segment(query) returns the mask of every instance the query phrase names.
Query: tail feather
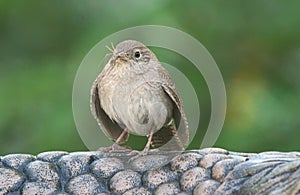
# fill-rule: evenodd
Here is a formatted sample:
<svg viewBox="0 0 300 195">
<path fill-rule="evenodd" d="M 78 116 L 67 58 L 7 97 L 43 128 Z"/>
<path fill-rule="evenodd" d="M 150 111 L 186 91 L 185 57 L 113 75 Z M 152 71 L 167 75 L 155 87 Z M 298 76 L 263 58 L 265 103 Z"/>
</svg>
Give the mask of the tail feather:
<svg viewBox="0 0 300 195">
<path fill-rule="evenodd" d="M 154 148 L 158 148 L 161 150 L 184 150 L 184 145 L 181 140 L 177 133 L 177 130 L 175 124 L 172 124 L 165 126 L 154 134 L 152 139 L 151 146 Z"/>
</svg>

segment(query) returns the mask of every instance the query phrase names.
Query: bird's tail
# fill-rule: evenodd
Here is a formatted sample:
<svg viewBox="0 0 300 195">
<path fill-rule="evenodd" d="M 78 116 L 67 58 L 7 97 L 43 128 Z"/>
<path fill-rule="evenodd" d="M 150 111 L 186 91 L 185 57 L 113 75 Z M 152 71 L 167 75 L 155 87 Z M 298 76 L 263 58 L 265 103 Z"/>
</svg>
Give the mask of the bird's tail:
<svg viewBox="0 0 300 195">
<path fill-rule="evenodd" d="M 176 151 L 180 151 L 184 150 L 184 145 L 181 140 L 179 136 L 178 137 L 178 132 L 174 123 L 173 121 L 170 125 L 169 123 L 168 125 L 163 127 L 153 135 L 153 137 L 151 143 L 152 148 L 159 148 L 159 150 L 166 150 L 170 151 L 171 150 Z"/>
</svg>

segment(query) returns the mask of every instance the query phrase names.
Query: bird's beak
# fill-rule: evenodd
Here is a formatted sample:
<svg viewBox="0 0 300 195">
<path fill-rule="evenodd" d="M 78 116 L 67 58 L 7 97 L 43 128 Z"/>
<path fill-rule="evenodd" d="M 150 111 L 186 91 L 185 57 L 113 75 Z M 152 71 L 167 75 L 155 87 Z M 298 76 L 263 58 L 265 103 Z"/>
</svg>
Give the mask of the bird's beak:
<svg viewBox="0 0 300 195">
<path fill-rule="evenodd" d="M 117 53 L 115 57 L 115 59 L 121 59 L 119 60 L 129 61 L 131 58 L 128 54 L 124 52 L 119 52 L 121 53 Z"/>
</svg>

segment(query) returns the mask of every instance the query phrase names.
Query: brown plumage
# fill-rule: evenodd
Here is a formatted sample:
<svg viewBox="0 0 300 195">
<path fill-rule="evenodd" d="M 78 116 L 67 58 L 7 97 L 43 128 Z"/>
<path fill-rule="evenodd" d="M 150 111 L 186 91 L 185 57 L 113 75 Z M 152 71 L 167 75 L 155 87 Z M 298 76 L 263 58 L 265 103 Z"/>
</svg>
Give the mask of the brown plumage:
<svg viewBox="0 0 300 195">
<path fill-rule="evenodd" d="M 128 40 L 120 43 L 112 50 L 112 57 L 103 69 L 93 84 L 91 91 L 91 110 L 93 115 L 108 138 L 115 140 L 115 143 L 108 150 L 116 150 L 122 148 L 118 145 L 127 141 L 129 133 L 148 137 L 148 141 L 142 153 L 147 155 L 150 145 L 154 148 L 158 148 L 162 150 L 183 150 L 188 143 L 189 135 L 187 121 L 182 104 L 174 83 L 169 74 L 156 57 L 154 53 L 140 42 L 132 40 Z"/>
</svg>

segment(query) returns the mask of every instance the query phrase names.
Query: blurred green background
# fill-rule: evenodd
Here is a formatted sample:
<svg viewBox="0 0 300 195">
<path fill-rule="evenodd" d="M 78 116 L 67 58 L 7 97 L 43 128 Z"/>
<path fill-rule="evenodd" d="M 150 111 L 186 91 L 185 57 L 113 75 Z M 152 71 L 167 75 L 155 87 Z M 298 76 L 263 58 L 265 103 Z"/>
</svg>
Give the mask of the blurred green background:
<svg viewBox="0 0 300 195">
<path fill-rule="evenodd" d="M 185 31 L 199 40 L 209 51 L 217 63 L 223 75 L 227 92 L 228 103 L 226 119 L 223 130 L 215 146 L 237 151 L 246 151 L 257 152 L 267 150 L 279 150 L 283 151 L 300 150 L 300 117 L 300 1 L 221 1 L 173 1 L 169 0 L 139 1 L 93 1 L 89 0 L 82 3 L 74 0 L 30 1 L 0 1 L 0 155 L 19 152 L 36 153 L 49 150 L 64 150 L 69 151 L 86 150 L 76 130 L 72 113 L 72 87 L 77 68 L 86 54 L 97 42 L 114 32 L 137 25 L 154 24 L 170 26 Z M 193 76 L 189 79 L 199 87 L 197 92 L 201 99 L 201 129 L 206 129 L 210 113 L 210 102 L 207 88 L 201 76 Z M 158 49 L 156 49 L 158 57 L 171 64 L 180 64 L 182 59 L 168 59 L 168 52 L 161 51 L 161 58 Z M 203 133 L 194 139 L 190 148 L 196 147 Z"/>
</svg>

